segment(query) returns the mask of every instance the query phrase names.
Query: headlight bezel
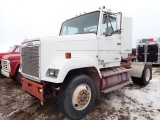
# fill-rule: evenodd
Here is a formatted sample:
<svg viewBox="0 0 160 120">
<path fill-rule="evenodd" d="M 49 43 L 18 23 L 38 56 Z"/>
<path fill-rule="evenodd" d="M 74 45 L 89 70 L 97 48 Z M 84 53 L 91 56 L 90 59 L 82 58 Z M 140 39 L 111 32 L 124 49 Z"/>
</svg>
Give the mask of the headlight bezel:
<svg viewBox="0 0 160 120">
<path fill-rule="evenodd" d="M 49 68 L 46 73 L 47 78 L 48 77 L 57 78 L 59 73 L 59 69 Z"/>
</svg>

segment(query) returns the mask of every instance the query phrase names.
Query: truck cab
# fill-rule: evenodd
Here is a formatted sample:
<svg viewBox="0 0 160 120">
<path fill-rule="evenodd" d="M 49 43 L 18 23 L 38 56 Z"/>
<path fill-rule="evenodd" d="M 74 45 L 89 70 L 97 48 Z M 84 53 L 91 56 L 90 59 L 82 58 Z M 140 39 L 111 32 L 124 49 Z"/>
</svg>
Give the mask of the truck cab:
<svg viewBox="0 0 160 120">
<path fill-rule="evenodd" d="M 10 48 L 7 52 L 1 53 L 0 54 L 0 70 L 1 70 L 2 67 L 1 62 L 2 58 L 4 55 L 13 54 L 20 54 L 20 46 L 19 45 L 15 45 L 11 47 Z M 0 71 L 0 75 L 1 75 L 1 71 Z"/>
<path fill-rule="evenodd" d="M 22 49 L 22 72 L 23 76 L 27 78 L 31 78 L 32 80 L 37 82 L 41 82 L 41 80 L 48 81 L 55 83 L 62 83 L 68 72 L 73 69 L 91 67 L 95 68 L 98 72 L 101 77 L 100 69 L 112 67 L 116 66 L 120 66 L 121 58 L 121 53 L 131 53 L 132 47 L 131 49 L 132 29 L 132 19 L 127 17 L 123 17 L 124 24 L 123 31 L 122 30 L 121 20 L 122 14 L 120 13 L 113 14 L 108 11 L 103 9 L 103 11 L 101 10 L 96 11 L 79 16 L 68 20 L 62 23 L 62 25 L 59 36 L 51 37 L 39 38 L 26 41 L 21 45 Z M 52 70 L 59 74 L 54 77 L 49 77 L 48 72 Z M 70 53 L 72 59 L 65 59 L 65 54 Z M 46 52 L 46 47 L 50 51 Z M 34 54 L 28 54 L 32 52 Z M 31 57 L 27 60 L 25 59 Z M 66 67 L 71 66 L 73 67 Z"/>
<path fill-rule="evenodd" d="M 101 98 L 101 93 L 107 93 L 114 90 L 124 86 L 130 84 L 132 80 L 136 84 L 144 86 L 148 84 L 152 77 L 152 69 L 150 65 L 143 63 L 137 63 L 131 64 L 129 60 L 125 62 L 122 61 L 122 53 L 126 54 L 130 54 L 132 50 L 132 19 L 128 17 L 124 17 L 121 12 L 114 13 L 107 9 L 104 8 L 99 10 L 84 14 L 67 20 L 63 22 L 61 28 L 59 36 L 30 39 L 27 40 L 21 44 L 21 59 L 22 89 L 39 99 L 42 103 L 50 96 L 54 96 L 58 95 L 58 104 L 61 111 L 67 116 L 72 119 L 80 119 L 85 115 L 90 112 L 94 104 L 96 98 L 99 99 Z"/>
</svg>

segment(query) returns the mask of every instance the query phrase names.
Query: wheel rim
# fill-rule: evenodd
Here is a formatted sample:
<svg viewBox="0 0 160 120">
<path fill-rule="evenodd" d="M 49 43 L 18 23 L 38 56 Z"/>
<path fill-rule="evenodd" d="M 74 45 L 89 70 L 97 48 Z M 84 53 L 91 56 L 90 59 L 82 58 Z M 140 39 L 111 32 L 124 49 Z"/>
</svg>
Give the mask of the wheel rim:
<svg viewBox="0 0 160 120">
<path fill-rule="evenodd" d="M 150 79 L 150 71 L 151 70 L 147 69 L 145 75 L 145 76 L 147 83 Z"/>
<path fill-rule="evenodd" d="M 91 98 L 91 91 L 90 87 L 86 84 L 79 84 L 81 85 L 77 86 L 73 93 L 72 99 L 72 103 L 73 107 L 77 110 L 82 110 L 86 108 L 90 102 Z"/>
</svg>

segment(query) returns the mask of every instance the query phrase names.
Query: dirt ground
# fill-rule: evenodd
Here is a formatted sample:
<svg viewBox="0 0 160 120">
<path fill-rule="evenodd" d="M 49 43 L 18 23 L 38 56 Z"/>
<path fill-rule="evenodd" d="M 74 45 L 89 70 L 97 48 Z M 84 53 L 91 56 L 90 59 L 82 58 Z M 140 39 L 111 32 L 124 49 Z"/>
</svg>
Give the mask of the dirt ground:
<svg viewBox="0 0 160 120">
<path fill-rule="evenodd" d="M 70 120 L 62 114 L 59 109 L 57 102 L 57 98 L 47 100 L 44 104 L 43 107 L 40 103 L 40 101 L 26 93 L 21 89 L 21 86 L 17 85 L 12 79 L 8 78 L 2 78 L 1 76 L 0 81 L 0 120 Z M 127 96 L 127 92 L 133 91 L 137 91 L 137 90 L 144 93 L 144 95 L 149 93 L 150 92 L 151 92 L 152 87 L 148 87 L 140 88 L 140 87 L 133 84 L 131 84 L 121 89 L 114 91 L 104 95 L 103 99 L 100 101 L 96 101 L 96 102 L 93 109 L 91 113 L 85 116 L 82 120 L 136 120 L 153 120 L 159 118 L 159 120 L 160 120 L 160 109 L 156 108 L 151 104 L 155 102 L 153 101 L 147 103 L 139 101 L 133 97 L 133 98 L 128 95 Z M 160 79 L 159 81 L 160 75 L 160 68 L 156 67 L 153 72 L 156 74 L 154 77 L 158 79 L 160 84 Z M 154 82 L 149 86 L 155 86 L 156 88 L 157 82 Z M 160 95 L 160 91 L 156 92 L 152 91 L 156 94 Z"/>
</svg>

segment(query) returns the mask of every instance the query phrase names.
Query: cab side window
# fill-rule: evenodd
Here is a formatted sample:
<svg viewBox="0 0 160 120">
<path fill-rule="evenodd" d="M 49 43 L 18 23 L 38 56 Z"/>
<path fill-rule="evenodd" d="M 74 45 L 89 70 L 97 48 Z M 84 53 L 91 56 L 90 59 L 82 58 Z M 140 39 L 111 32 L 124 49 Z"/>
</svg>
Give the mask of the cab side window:
<svg viewBox="0 0 160 120">
<path fill-rule="evenodd" d="M 107 14 L 104 14 L 103 17 L 102 28 L 102 32 L 104 36 L 106 34 L 107 26 Z"/>
<path fill-rule="evenodd" d="M 62 31 L 64 35 L 72 35 L 77 33 L 78 32 L 78 28 L 74 27 L 70 27 L 64 26 L 63 29 L 63 31 Z"/>
<path fill-rule="evenodd" d="M 20 47 L 17 47 L 15 51 L 16 52 L 20 52 Z"/>
<path fill-rule="evenodd" d="M 110 25 L 109 23 L 110 27 L 112 27 L 112 30 L 115 31 L 116 31 L 116 18 L 115 18 L 111 16 L 109 16 Z"/>
<path fill-rule="evenodd" d="M 103 35 L 109 34 L 108 35 L 114 34 L 113 33 L 116 29 L 116 18 L 107 14 L 103 14 L 103 18 L 102 27 L 102 31 Z"/>
</svg>

